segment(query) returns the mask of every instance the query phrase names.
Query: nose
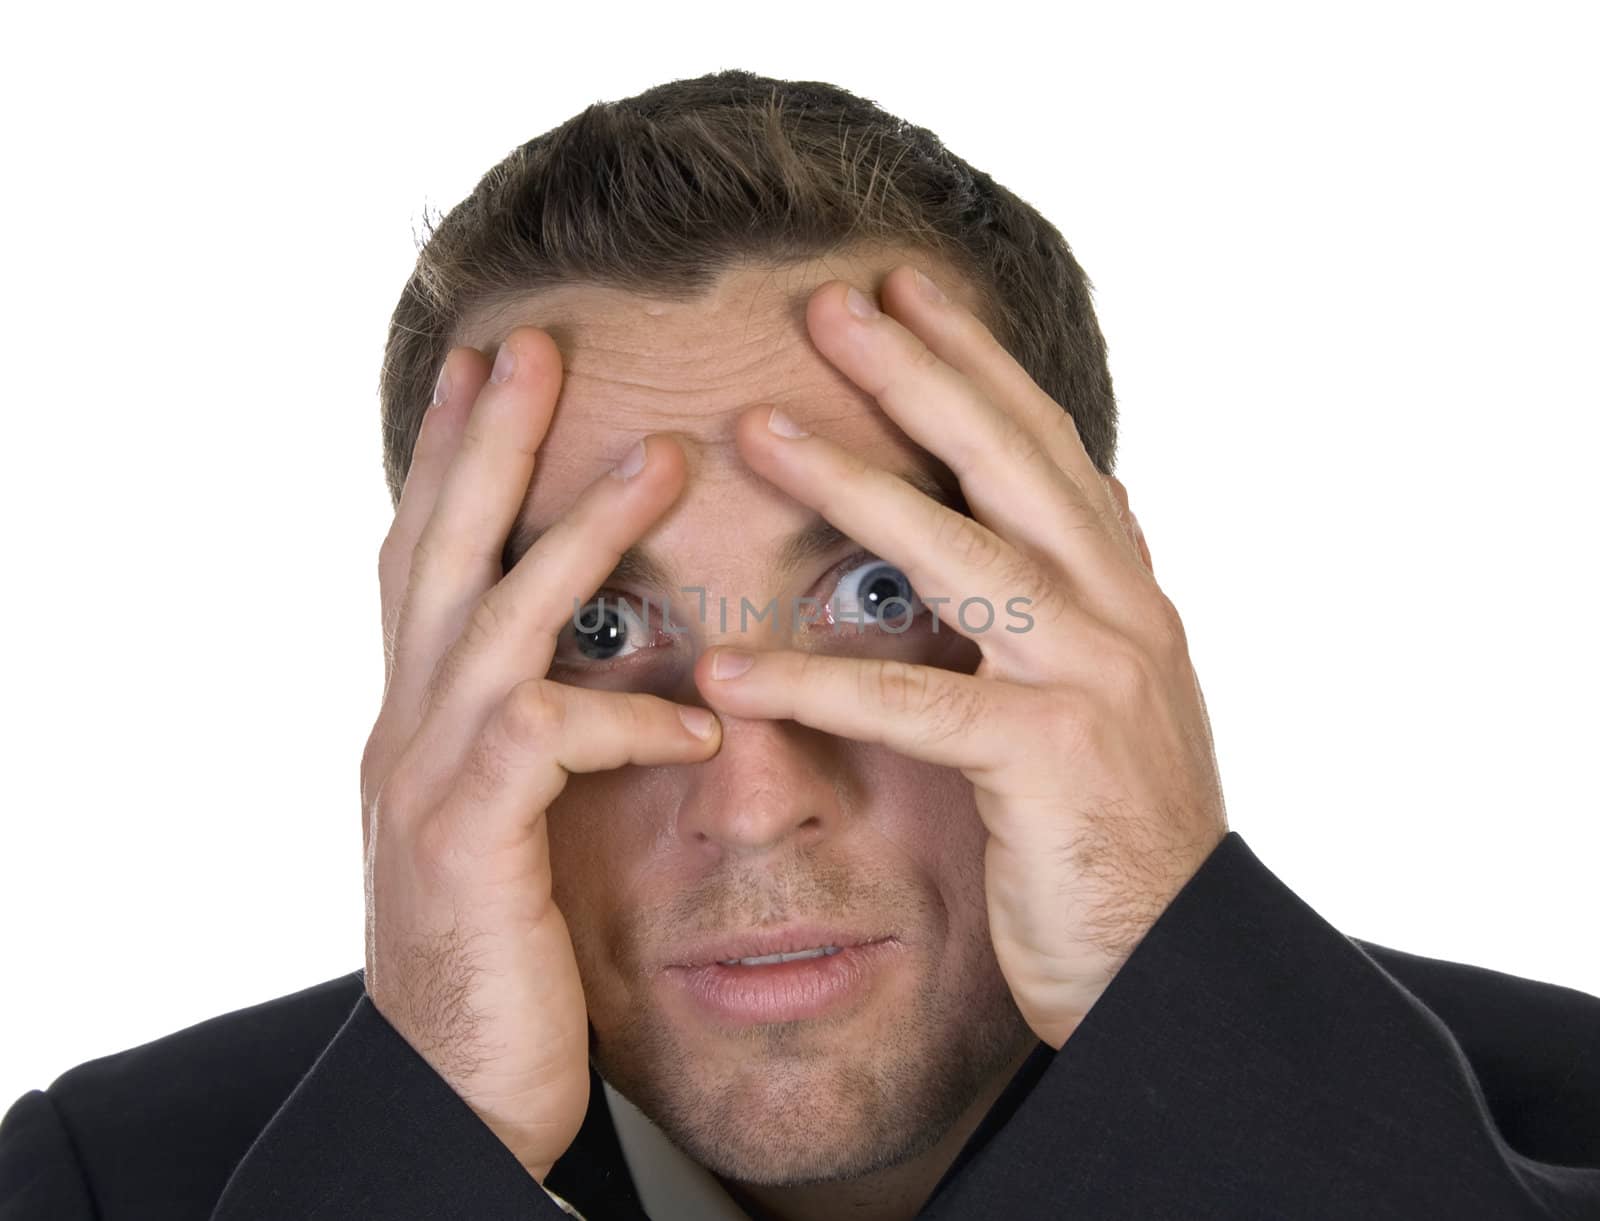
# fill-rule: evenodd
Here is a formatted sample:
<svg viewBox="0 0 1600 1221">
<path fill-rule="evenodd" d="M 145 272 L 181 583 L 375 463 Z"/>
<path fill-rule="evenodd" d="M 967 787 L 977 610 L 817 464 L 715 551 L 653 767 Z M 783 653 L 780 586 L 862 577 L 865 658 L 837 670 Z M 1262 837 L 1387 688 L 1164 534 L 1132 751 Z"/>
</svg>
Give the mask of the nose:
<svg viewBox="0 0 1600 1221">
<path fill-rule="evenodd" d="M 848 793 L 838 739 L 792 721 L 752 720 L 723 716 L 721 747 L 715 756 L 695 768 L 696 777 L 685 793 L 676 826 L 688 849 L 703 857 L 731 854 L 746 857 L 804 849 L 836 831 L 846 816 Z"/>
</svg>

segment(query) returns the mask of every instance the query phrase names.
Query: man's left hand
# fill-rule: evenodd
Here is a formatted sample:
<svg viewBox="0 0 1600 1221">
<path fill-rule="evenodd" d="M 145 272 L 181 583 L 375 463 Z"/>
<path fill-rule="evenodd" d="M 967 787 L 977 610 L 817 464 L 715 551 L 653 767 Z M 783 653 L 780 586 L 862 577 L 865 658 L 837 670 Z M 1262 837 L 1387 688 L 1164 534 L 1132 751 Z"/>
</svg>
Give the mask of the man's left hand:
<svg viewBox="0 0 1600 1221">
<path fill-rule="evenodd" d="M 759 650 L 751 667 L 733 679 L 712 678 L 723 647 L 700 659 L 699 686 L 713 709 L 740 717 L 786 719 L 962 772 L 974 786 L 976 808 L 987 829 L 985 872 L 989 926 L 999 964 L 1029 1028 L 1053 1048 L 1061 1047 L 1161 913 L 1226 834 L 1226 817 L 1206 710 L 1178 614 L 1154 580 L 1147 549 L 1119 482 L 1096 471 L 1069 413 L 1044 393 L 971 310 L 923 295 L 914 269 L 903 265 L 885 277 L 882 312 L 861 320 L 847 310 L 845 282 L 820 287 L 807 305 L 807 324 L 816 347 L 959 480 L 971 518 L 940 505 L 905 481 L 820 436 L 784 437 L 768 428 L 769 408 L 754 409 L 739 424 L 739 449 L 758 473 L 906 575 L 917 594 L 949 596 L 935 607 L 942 624 L 976 641 L 983 658 L 972 674 L 893 660 L 834 656 L 806 650 Z M 961 622 L 962 601 L 985 598 L 995 617 L 987 630 L 968 631 Z M 1033 617 L 1028 631 L 1001 626 L 1008 604 Z"/>
</svg>

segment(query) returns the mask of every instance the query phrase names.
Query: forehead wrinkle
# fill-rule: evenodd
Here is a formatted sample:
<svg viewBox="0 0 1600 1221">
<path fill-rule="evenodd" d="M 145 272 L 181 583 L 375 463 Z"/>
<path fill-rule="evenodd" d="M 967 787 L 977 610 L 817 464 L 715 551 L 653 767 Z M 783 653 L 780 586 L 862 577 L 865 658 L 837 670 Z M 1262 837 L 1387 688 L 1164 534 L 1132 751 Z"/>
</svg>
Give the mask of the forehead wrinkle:
<svg viewBox="0 0 1600 1221">
<path fill-rule="evenodd" d="M 847 533 L 813 511 L 812 519 L 785 537 L 766 568 L 774 584 L 782 585 L 800 566 L 853 541 Z M 686 586 L 670 556 L 658 556 L 641 542 L 626 548 L 600 586 L 627 585 L 657 590 L 677 590 Z M 890 471 L 936 503 L 963 516 L 971 515 L 958 481 L 943 463 L 932 457 L 932 471 L 920 464 L 906 470 Z M 549 527 L 534 527 L 523 522 L 514 530 L 502 556 L 507 571 Z"/>
<path fill-rule="evenodd" d="M 752 340 L 752 325 L 762 332 L 780 332 L 784 337 L 805 338 L 804 307 L 815 285 L 771 302 L 761 301 L 761 285 L 751 294 L 730 284 L 725 293 L 712 292 L 696 300 L 673 301 L 670 314 L 638 309 L 639 303 L 659 299 L 591 285 L 557 285 L 523 298 L 472 311 L 454 328 L 451 344 L 498 345 L 516 326 L 531 326 L 548 332 L 559 347 L 566 346 L 631 359 L 654 344 L 672 363 L 693 363 L 698 353 L 682 341 L 691 334 L 705 335 L 706 330 L 732 338 L 735 306 L 740 297 L 746 298 L 734 347 L 750 347 L 758 341 L 763 351 L 773 335 L 760 333 Z"/>
<path fill-rule="evenodd" d="M 612 371 L 595 371 L 586 360 L 573 360 L 564 367 L 561 398 L 567 398 L 572 387 L 584 390 L 584 396 L 604 399 L 605 408 L 615 414 L 624 411 L 646 417 L 655 409 L 664 416 L 683 414 L 706 417 L 736 412 L 759 400 L 764 392 L 749 389 L 767 379 L 781 385 L 802 379 L 811 380 L 802 366 L 795 364 L 776 370 L 769 368 L 773 363 L 770 355 L 759 362 L 707 378 L 674 382 L 631 377 Z M 669 412 L 648 405 L 651 398 L 663 398 L 672 404 Z M 697 409 L 694 405 L 704 399 L 709 405 Z M 680 406 L 681 399 L 690 401 L 688 407 Z M 626 392 L 612 397 L 608 392 Z"/>
<path fill-rule="evenodd" d="M 689 441 L 690 479 L 710 480 L 720 468 L 734 478 L 749 470 L 738 452 L 735 436 L 738 418 L 752 403 L 743 399 L 726 408 L 663 415 L 628 404 L 617 410 L 635 425 L 647 425 L 639 433 L 626 426 L 609 430 L 608 436 L 622 435 L 622 441 L 597 464 L 560 460 L 562 456 L 541 446 L 538 464 L 546 470 L 558 465 L 579 489 L 578 494 L 606 472 L 635 439 L 661 431 L 675 432 L 675 444 Z M 636 544 L 621 555 L 612 574 L 617 581 L 629 580 L 659 588 L 676 586 L 674 569 L 668 560 L 655 558 L 648 549 Z M 862 420 L 861 408 L 887 416 L 871 398 L 852 384 L 848 398 L 826 400 L 830 409 L 801 411 L 810 427 L 835 423 L 848 425 Z M 823 520 L 812 529 L 810 538 L 793 537 L 786 547 L 778 568 L 786 573 L 801 562 L 835 545 L 845 537 Z M 506 571 L 551 527 L 537 525 L 520 514 L 501 555 Z M 758 402 L 816 401 L 806 397 L 807 386 L 771 395 L 755 396 Z M 932 495 L 939 490 L 938 481 L 928 480 L 918 484 Z M 686 414 L 708 428 L 684 428 Z M 697 452 L 711 450 L 711 461 L 696 460 Z M 931 453 L 928 457 L 941 471 L 949 472 Z M 657 418 L 666 428 L 648 427 Z"/>
<path fill-rule="evenodd" d="M 677 432 L 704 446 L 722 449 L 736 457 L 736 418 L 754 406 L 781 403 L 815 426 L 837 424 L 848 428 L 875 417 L 899 431 L 878 403 L 818 354 L 797 353 L 794 359 L 781 361 L 783 352 L 769 352 L 759 360 L 768 370 L 742 369 L 716 381 L 688 386 L 669 386 L 576 367 L 560 391 L 544 446 L 567 441 L 573 450 L 595 455 L 592 436 L 581 443 L 572 440 L 580 429 L 630 441 L 654 432 Z M 591 474 L 596 477 L 628 447 L 619 440 L 615 453 L 606 452 Z"/>
<path fill-rule="evenodd" d="M 598 417 L 610 425 L 601 436 L 679 430 L 689 439 L 736 456 L 735 418 L 755 403 L 779 402 L 793 407 L 809 426 L 856 423 L 865 415 L 884 417 L 893 432 L 901 432 L 879 404 L 813 347 L 804 316 L 818 284 L 817 266 L 834 278 L 844 278 L 826 256 L 786 263 L 730 267 L 729 272 L 760 271 L 753 289 L 747 277 L 726 274 L 696 299 L 661 297 L 669 309 L 654 311 L 654 297 L 593 285 L 562 285 L 476 313 L 456 332 L 471 342 L 486 334 L 505 336 L 516 325 L 535 326 L 549 334 L 563 354 L 563 383 L 547 439 L 572 435 L 571 455 L 556 455 L 555 467 L 574 477 L 594 459 L 596 438 L 581 436 L 585 424 Z M 784 571 L 845 539 L 842 533 L 820 518 L 781 544 L 774 563 Z M 673 565 L 636 544 L 621 555 L 612 577 L 657 586 L 672 585 Z M 958 483 L 934 456 L 918 450 L 943 475 L 922 489 L 966 514 Z M 509 568 L 547 529 L 519 520 L 502 552 Z M 647 374 L 651 370 L 696 375 L 675 386 Z M 605 454 L 583 487 L 622 455 Z M 551 470 L 551 451 L 545 450 L 541 465 Z M 567 392 L 578 387 L 580 407 Z M 783 282 L 775 295 L 767 291 L 775 281 Z"/>
<path fill-rule="evenodd" d="M 722 366 L 708 383 L 672 387 L 648 379 L 610 378 L 581 369 L 584 375 L 666 394 L 715 392 L 744 378 L 758 378 L 789 355 L 790 374 L 822 363 L 834 375 L 838 372 L 813 349 L 804 318 L 809 300 L 822 280 L 815 279 L 814 268 L 819 265 L 833 278 L 843 278 L 826 255 L 787 263 L 754 262 L 732 264 L 722 278 L 697 299 L 668 299 L 674 310 L 669 316 L 640 311 L 634 306 L 650 297 L 594 284 L 556 284 L 520 300 L 504 301 L 469 312 L 453 332 L 451 343 L 496 349 L 515 326 L 527 325 L 546 331 L 563 353 L 564 370 L 589 365 L 594 358 L 614 357 L 622 366 L 645 363 L 658 367 L 699 369 L 707 358 L 706 329 L 728 335 L 730 306 L 744 300 L 743 317 L 731 355 L 714 349 L 708 354 Z M 768 284 L 781 278 L 787 290 L 767 297 Z M 762 274 L 752 290 L 740 275 L 758 270 Z M 659 338 L 658 344 L 616 343 L 616 339 Z"/>
<path fill-rule="evenodd" d="M 800 412 L 812 426 L 859 423 L 865 413 L 884 413 L 872 398 L 848 381 L 843 396 L 831 385 L 821 395 L 813 382 L 785 386 L 770 394 L 745 393 L 726 406 L 660 410 L 639 403 L 634 395 L 622 395 L 608 403 L 603 393 L 586 387 L 575 402 L 567 397 L 565 386 L 535 470 L 560 471 L 559 484 L 571 482 L 580 493 L 615 463 L 634 440 L 656 432 L 674 432 L 678 445 L 688 441 L 692 479 L 708 479 L 720 468 L 732 473 L 747 471 L 735 439 L 738 416 L 756 402 L 806 403 Z M 669 587 L 676 585 L 672 565 L 636 545 L 620 556 L 614 575 L 616 580 L 632 579 L 646 586 Z M 593 418 L 603 409 L 612 417 L 604 438 L 620 437 L 614 445 L 602 441 L 603 452 L 597 454 L 593 439 L 550 446 L 577 425 L 578 418 Z M 507 569 L 531 547 L 549 526 L 536 526 L 525 516 L 518 520 L 501 555 Z M 825 526 L 819 526 L 811 545 L 791 549 L 787 567 L 821 551 Z M 711 462 L 695 461 L 696 453 L 710 450 Z M 580 380 L 604 383 L 612 379 L 580 376 Z"/>
<path fill-rule="evenodd" d="M 673 430 L 670 425 L 684 423 L 683 413 L 671 413 L 663 419 L 668 431 L 679 431 L 679 441 L 690 440 L 691 479 L 705 481 L 745 477 L 758 479 L 738 454 L 735 438 L 736 417 L 751 404 L 742 400 L 728 408 L 693 413 L 707 423 L 729 418 L 729 426 L 709 436 L 697 429 Z M 803 387 L 772 395 L 757 396 L 763 402 L 799 400 L 807 405 L 800 413 L 811 427 L 833 423 L 848 427 L 874 412 L 900 431 L 872 397 L 839 374 L 845 382 L 845 393 L 816 396 Z M 768 566 L 768 574 L 785 580 L 797 567 L 850 541 L 848 535 L 814 512 L 810 522 L 794 531 L 780 543 Z M 676 589 L 684 584 L 670 556 L 658 555 L 640 542 L 624 550 L 604 583 L 662 590 Z M 916 446 L 916 466 L 893 472 L 945 508 L 970 516 L 957 478 L 937 456 Z M 502 556 L 508 570 L 548 528 L 523 519 L 515 526 Z M 579 487 L 585 487 L 606 470 L 605 464 L 585 473 Z M 639 421 L 656 414 L 628 404 L 627 414 Z M 605 458 L 606 465 L 617 459 L 625 446 L 617 445 L 618 453 Z M 707 449 L 713 454 L 709 462 L 696 457 Z M 854 449 L 844 436 L 833 440 Z M 634 439 L 629 429 L 623 428 L 624 440 Z"/>
</svg>

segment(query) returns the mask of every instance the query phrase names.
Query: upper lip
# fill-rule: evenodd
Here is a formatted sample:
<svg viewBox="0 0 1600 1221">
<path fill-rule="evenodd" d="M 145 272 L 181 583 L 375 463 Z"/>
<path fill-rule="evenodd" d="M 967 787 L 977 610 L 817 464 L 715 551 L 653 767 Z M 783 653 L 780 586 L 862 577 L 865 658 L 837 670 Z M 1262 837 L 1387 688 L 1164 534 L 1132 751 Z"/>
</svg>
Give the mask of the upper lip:
<svg viewBox="0 0 1600 1221">
<path fill-rule="evenodd" d="M 671 956 L 668 967 L 695 967 L 735 959 L 801 951 L 830 946 L 843 948 L 889 939 L 888 934 L 860 931 L 848 931 L 821 925 L 790 925 L 779 928 L 765 929 L 756 928 L 718 935 L 679 947 Z"/>
</svg>

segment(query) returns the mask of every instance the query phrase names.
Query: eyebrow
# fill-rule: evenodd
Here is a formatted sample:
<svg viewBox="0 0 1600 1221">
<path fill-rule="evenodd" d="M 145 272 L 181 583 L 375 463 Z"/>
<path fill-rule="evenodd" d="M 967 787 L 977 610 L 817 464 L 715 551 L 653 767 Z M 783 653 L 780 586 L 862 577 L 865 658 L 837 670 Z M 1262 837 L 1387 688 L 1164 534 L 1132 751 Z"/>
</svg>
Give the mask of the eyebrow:
<svg viewBox="0 0 1600 1221">
<path fill-rule="evenodd" d="M 851 540 L 849 536 L 825 519 L 820 519 L 789 534 L 779 548 L 776 564 L 780 577 L 787 578 L 795 569 Z M 671 579 L 675 574 L 673 566 L 655 556 L 642 544 L 634 544 L 625 551 L 601 585 L 632 585 L 661 589 L 678 584 Z M 892 473 L 943 507 L 964 516 L 972 515 L 954 475 L 941 479 L 919 467 Z M 533 546 L 549 527 L 534 527 L 520 522 L 513 530 L 502 554 L 503 566 L 506 572 Z"/>
</svg>

